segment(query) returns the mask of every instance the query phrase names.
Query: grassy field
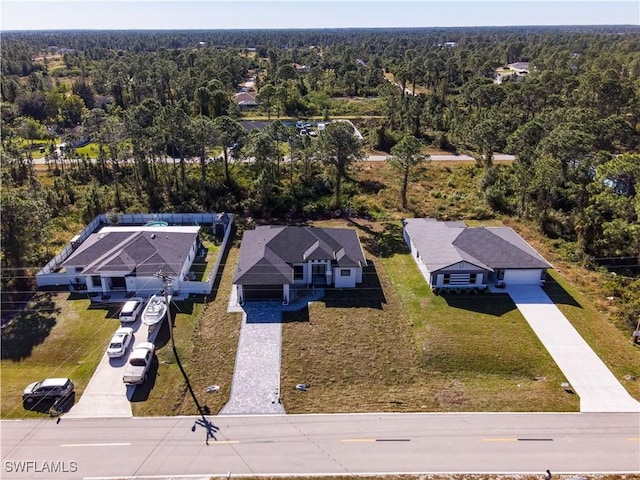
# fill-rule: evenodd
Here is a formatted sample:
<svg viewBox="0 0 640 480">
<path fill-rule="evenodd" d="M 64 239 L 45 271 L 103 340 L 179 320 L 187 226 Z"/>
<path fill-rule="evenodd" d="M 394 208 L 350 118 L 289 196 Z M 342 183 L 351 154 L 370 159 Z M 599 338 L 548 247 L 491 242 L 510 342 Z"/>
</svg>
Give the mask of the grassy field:
<svg viewBox="0 0 640 480">
<path fill-rule="evenodd" d="M 357 293 L 333 291 L 304 311 L 286 316 L 283 339 L 281 396 L 287 413 L 401 411 L 578 411 L 578 399 L 560 388 L 563 376 L 508 296 L 457 295 L 446 298 L 433 296 L 401 241 L 399 224 L 362 224 L 359 230 L 370 264 L 364 277 L 364 285 Z M 293 388 L 298 383 L 309 384 L 309 391 L 303 394 Z"/>
<path fill-rule="evenodd" d="M 514 228 L 548 260 L 555 266 L 550 275 L 545 290 L 580 334 L 634 398 L 640 399 L 640 348 L 633 345 L 630 329 L 616 319 L 617 307 L 615 301 L 611 302 L 607 299 L 608 293 L 605 286 L 607 274 L 591 271 L 563 260 L 552 240 L 544 239 L 529 222 L 516 222 L 511 219 L 504 219 L 504 223 Z"/>
<path fill-rule="evenodd" d="M 87 298 L 70 300 L 71 295 L 68 291 L 58 293 L 38 293 L 25 309 L 21 312 L 13 322 L 2 330 L 1 393 L 1 418 L 25 418 L 41 416 L 23 409 L 21 394 L 26 384 L 48 377 L 70 377 L 76 385 L 76 400 L 80 397 L 105 351 L 109 340 L 120 324 L 117 318 L 118 308 L 107 310 L 90 308 L 90 302 Z"/>
</svg>

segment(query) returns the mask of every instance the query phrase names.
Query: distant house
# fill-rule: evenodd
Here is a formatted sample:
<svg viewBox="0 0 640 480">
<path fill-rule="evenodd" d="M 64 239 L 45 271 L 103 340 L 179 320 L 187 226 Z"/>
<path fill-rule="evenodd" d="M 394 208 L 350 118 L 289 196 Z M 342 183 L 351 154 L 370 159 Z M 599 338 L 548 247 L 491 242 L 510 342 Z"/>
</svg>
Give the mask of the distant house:
<svg viewBox="0 0 640 480">
<path fill-rule="evenodd" d="M 432 289 L 463 288 L 485 289 L 490 285 L 504 284 L 511 285 L 538 285 L 545 280 L 547 268 L 553 268 L 545 259 L 512 229 L 507 227 L 468 227 L 462 222 L 442 222 L 432 218 L 413 218 L 404 220 L 403 236 L 416 262 Z"/>
<path fill-rule="evenodd" d="M 506 68 L 502 67 L 496 70 L 494 79 L 494 83 L 499 84 L 503 83 L 504 81 L 508 79 L 512 81 L 519 82 L 523 81 L 529 73 L 529 62 L 517 62 L 509 64 Z"/>
<path fill-rule="evenodd" d="M 256 99 L 256 94 L 248 92 L 239 92 L 234 97 L 234 102 L 242 109 L 252 109 L 257 107 L 258 103 Z"/>
<path fill-rule="evenodd" d="M 174 290 L 179 290 L 181 280 L 186 280 L 192 264 L 201 245 L 198 226 L 105 226 L 88 237 L 61 265 L 67 273 L 75 275 L 76 279 L 74 283 L 86 285 L 86 291 L 107 294 L 120 291 L 141 294 L 153 294 L 163 287 L 162 281 L 155 275 L 162 269 L 163 273 L 172 277 Z"/>
<path fill-rule="evenodd" d="M 309 67 L 305 65 L 302 65 L 297 63 L 293 63 L 293 65 L 297 72 L 302 73 L 304 73 L 308 71 L 309 69 Z"/>
<path fill-rule="evenodd" d="M 290 296 L 290 288 L 314 286 L 333 286 L 339 288 L 355 288 L 362 280 L 362 270 L 367 264 L 356 230 L 349 229 L 301 227 L 273 226 L 260 226 L 253 230 L 246 231 L 243 236 L 236 271 L 232 282 L 237 287 L 238 301 L 242 303 L 249 300 L 279 300 L 288 304 Z"/>
<path fill-rule="evenodd" d="M 510 70 L 518 74 L 527 74 L 529 71 L 529 62 L 516 62 L 508 65 Z"/>
</svg>

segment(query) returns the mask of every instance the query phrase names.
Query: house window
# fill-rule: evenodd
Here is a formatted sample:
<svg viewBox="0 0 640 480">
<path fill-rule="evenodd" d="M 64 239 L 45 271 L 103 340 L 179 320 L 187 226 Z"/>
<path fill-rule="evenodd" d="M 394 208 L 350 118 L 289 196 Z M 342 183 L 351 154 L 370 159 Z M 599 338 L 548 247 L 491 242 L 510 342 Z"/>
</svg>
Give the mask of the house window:
<svg viewBox="0 0 640 480">
<path fill-rule="evenodd" d="M 294 280 L 303 280 L 304 278 L 304 267 L 301 265 L 294 265 L 293 269 L 294 271 Z"/>
<path fill-rule="evenodd" d="M 505 271 L 504 269 L 500 269 L 498 270 L 497 271 L 497 279 L 500 281 L 504 280 Z"/>
<path fill-rule="evenodd" d="M 547 274 L 546 270 L 542 269 L 540 273 L 540 280 L 544 282 L 546 279 Z"/>
<path fill-rule="evenodd" d="M 102 286 L 101 277 L 99 276 L 91 276 L 92 284 L 93 287 L 100 287 Z"/>
<path fill-rule="evenodd" d="M 476 282 L 477 274 L 475 273 L 471 273 L 469 276 L 469 283 L 471 284 L 475 284 Z"/>
<path fill-rule="evenodd" d="M 340 276 L 343 277 L 349 277 L 351 275 L 351 271 L 348 269 L 341 269 L 340 272 Z"/>
<path fill-rule="evenodd" d="M 451 279 L 451 275 L 449 274 L 444 274 L 443 283 L 443 284 L 447 285 L 450 284 Z"/>
</svg>

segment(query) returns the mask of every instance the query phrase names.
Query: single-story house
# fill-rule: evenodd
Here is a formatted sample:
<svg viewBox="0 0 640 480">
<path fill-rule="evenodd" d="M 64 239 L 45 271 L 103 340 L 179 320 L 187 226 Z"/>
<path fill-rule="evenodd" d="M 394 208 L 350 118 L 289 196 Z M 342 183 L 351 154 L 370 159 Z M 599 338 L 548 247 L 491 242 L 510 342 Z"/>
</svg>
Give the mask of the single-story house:
<svg viewBox="0 0 640 480">
<path fill-rule="evenodd" d="M 163 286 L 162 280 L 155 275 L 161 270 L 166 275 L 172 277 L 173 291 L 179 291 L 181 281 L 188 280 L 191 266 L 201 245 L 199 237 L 199 226 L 105 226 L 85 239 L 61 265 L 68 274 L 76 275 L 74 284 L 85 285 L 88 293 L 100 293 L 107 295 L 116 292 L 127 292 L 139 295 L 157 293 Z"/>
<path fill-rule="evenodd" d="M 259 105 L 256 99 L 256 94 L 248 92 L 240 92 L 235 95 L 233 101 L 242 109 L 250 109 L 255 108 Z"/>
<path fill-rule="evenodd" d="M 403 237 L 421 271 L 432 289 L 463 288 L 485 289 L 490 285 L 539 285 L 545 280 L 547 268 L 553 268 L 542 256 L 512 229 L 507 227 L 468 227 L 463 222 L 453 221 L 438 221 L 432 218 L 411 218 L 404 220 Z"/>
<path fill-rule="evenodd" d="M 277 226 L 260 226 L 244 233 L 241 244 L 237 267 L 233 280 L 237 290 L 238 301 L 274 299 L 288 304 L 290 296 L 290 287 L 297 285 L 306 288 L 310 286 L 333 286 L 337 288 L 355 288 L 357 284 L 362 283 L 362 272 L 367 263 L 356 231 L 351 229 Z"/>
</svg>

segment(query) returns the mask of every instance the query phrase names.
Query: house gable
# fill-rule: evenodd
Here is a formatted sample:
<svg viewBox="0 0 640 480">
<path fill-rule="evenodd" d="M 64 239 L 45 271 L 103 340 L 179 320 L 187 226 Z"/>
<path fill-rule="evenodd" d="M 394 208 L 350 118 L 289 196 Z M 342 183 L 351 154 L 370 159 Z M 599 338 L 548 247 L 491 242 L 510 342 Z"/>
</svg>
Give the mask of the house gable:
<svg viewBox="0 0 640 480">
<path fill-rule="evenodd" d="M 480 272 L 478 271 L 486 272 L 493 271 L 492 269 L 485 266 L 476 265 L 465 261 L 461 261 L 451 265 L 446 266 L 436 270 L 433 270 L 432 273 L 448 273 L 471 272 Z"/>
</svg>

